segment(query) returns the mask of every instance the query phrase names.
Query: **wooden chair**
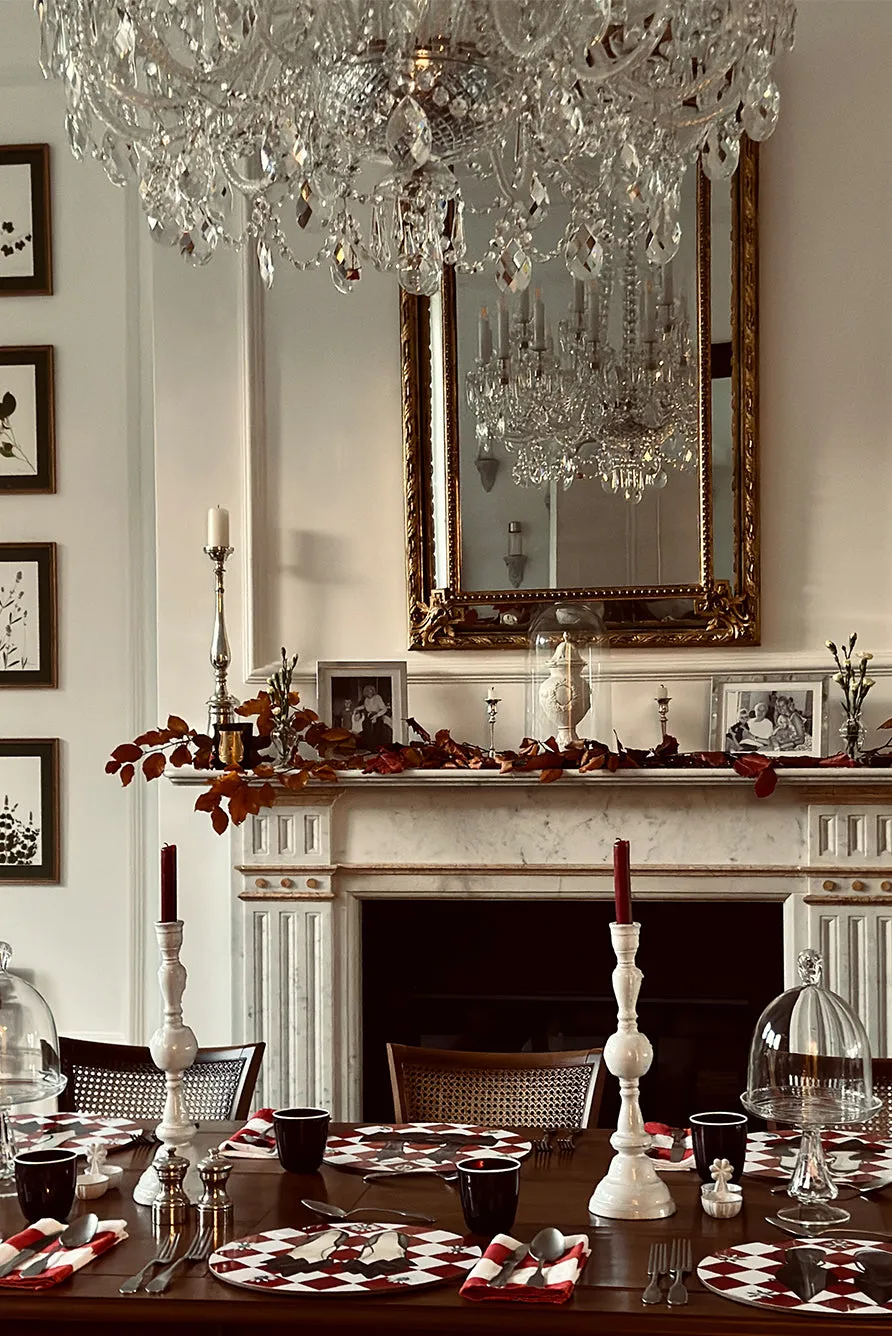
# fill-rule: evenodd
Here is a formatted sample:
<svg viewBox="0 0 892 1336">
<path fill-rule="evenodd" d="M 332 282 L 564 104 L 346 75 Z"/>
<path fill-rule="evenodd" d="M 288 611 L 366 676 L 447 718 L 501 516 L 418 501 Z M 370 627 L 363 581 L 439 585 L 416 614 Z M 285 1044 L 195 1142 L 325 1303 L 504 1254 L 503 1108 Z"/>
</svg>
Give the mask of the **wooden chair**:
<svg viewBox="0 0 892 1336">
<path fill-rule="evenodd" d="M 872 1058 L 873 1093 L 883 1100 L 883 1107 L 877 1115 L 865 1125 L 863 1131 L 878 1139 L 886 1140 L 892 1138 L 892 1058 Z M 860 1132 L 861 1128 L 855 1129 Z"/>
<path fill-rule="evenodd" d="M 77 1111 L 107 1117 L 143 1120 L 161 1118 L 165 1095 L 164 1075 L 153 1064 L 148 1047 L 115 1044 L 60 1037 L 60 1064 L 68 1082 L 58 1101 L 59 1111 Z M 197 1121 L 248 1117 L 265 1045 L 261 1042 L 256 1044 L 199 1050 L 194 1065 L 184 1073 L 184 1096 L 188 1113 Z"/>
<path fill-rule="evenodd" d="M 601 1049 L 547 1053 L 478 1053 L 387 1044 L 396 1121 L 475 1123 L 498 1127 L 573 1128 L 595 1126 L 601 1099 L 605 1072 Z"/>
</svg>

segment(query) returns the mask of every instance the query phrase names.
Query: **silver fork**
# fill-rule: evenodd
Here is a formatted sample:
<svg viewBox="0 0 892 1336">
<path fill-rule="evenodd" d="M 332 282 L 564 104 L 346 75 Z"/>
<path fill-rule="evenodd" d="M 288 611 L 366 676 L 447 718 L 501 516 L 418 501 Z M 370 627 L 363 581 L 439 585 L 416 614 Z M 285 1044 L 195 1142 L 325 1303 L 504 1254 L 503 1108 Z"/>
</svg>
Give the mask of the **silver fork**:
<svg viewBox="0 0 892 1336">
<path fill-rule="evenodd" d="M 168 1264 L 172 1259 L 179 1242 L 179 1235 L 171 1235 L 160 1246 L 155 1256 L 151 1259 L 133 1276 L 123 1282 L 119 1289 L 119 1293 L 124 1294 L 136 1293 L 140 1288 L 145 1277 L 154 1266 Z"/>
<path fill-rule="evenodd" d="M 532 1141 L 532 1148 L 535 1156 L 549 1156 L 552 1152 L 551 1133 L 548 1129 L 544 1129 L 541 1136 Z"/>
<path fill-rule="evenodd" d="M 688 1300 L 688 1293 L 684 1283 L 684 1276 L 692 1271 L 692 1251 L 690 1239 L 673 1238 L 669 1270 L 672 1281 L 667 1296 L 667 1302 L 673 1306 L 686 1304 Z"/>
<path fill-rule="evenodd" d="M 655 1243 L 651 1245 L 648 1259 L 647 1272 L 649 1282 L 642 1295 L 642 1301 L 646 1306 L 661 1303 L 663 1295 L 660 1283 L 661 1278 L 667 1269 L 667 1247 L 665 1243 Z"/>
<path fill-rule="evenodd" d="M 177 1268 L 184 1264 L 199 1261 L 206 1261 L 212 1250 L 213 1235 L 211 1229 L 202 1229 L 195 1237 L 187 1252 L 175 1261 L 146 1285 L 146 1293 L 161 1293 L 167 1288 Z"/>
<path fill-rule="evenodd" d="M 565 1135 L 558 1135 L 556 1142 L 560 1156 L 565 1158 L 572 1156 L 575 1150 L 575 1144 L 576 1138 L 581 1134 L 581 1129 L 577 1128 L 559 1129 Z"/>
</svg>

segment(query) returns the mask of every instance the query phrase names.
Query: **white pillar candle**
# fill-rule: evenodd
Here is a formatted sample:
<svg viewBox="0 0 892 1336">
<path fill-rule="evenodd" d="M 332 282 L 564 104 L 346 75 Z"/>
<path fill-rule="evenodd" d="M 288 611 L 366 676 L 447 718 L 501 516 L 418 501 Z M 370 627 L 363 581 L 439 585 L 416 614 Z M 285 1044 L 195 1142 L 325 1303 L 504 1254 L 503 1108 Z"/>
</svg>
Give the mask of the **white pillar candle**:
<svg viewBox="0 0 892 1336">
<path fill-rule="evenodd" d="M 522 290 L 520 296 L 519 313 L 521 321 L 528 322 L 530 318 L 530 294 L 528 286 Z"/>
<path fill-rule="evenodd" d="M 587 285 L 587 330 L 589 338 L 594 342 L 598 340 L 599 310 L 599 305 L 597 280 L 591 280 Z"/>
<path fill-rule="evenodd" d="M 208 511 L 207 530 L 207 547 L 228 547 L 230 530 L 229 525 L 229 513 L 227 509 L 218 506 L 212 508 Z"/>
<path fill-rule="evenodd" d="M 546 347 L 545 312 L 545 305 L 541 298 L 541 290 L 537 288 L 535 298 L 533 312 L 534 334 L 532 347 L 538 351 L 544 351 Z"/>
<path fill-rule="evenodd" d="M 522 555 L 522 527 L 519 521 L 511 521 L 508 526 L 509 542 L 509 555 Z"/>
<path fill-rule="evenodd" d="M 585 291 L 585 283 L 581 280 L 573 279 L 573 297 L 571 309 L 575 312 L 580 313 L 584 311 Z"/>
<path fill-rule="evenodd" d="M 492 339 L 487 307 L 482 307 L 478 324 L 478 361 L 484 365 L 488 363 L 492 354 Z"/>
<path fill-rule="evenodd" d="M 496 695 L 495 687 L 491 685 L 488 692 L 487 697 L 486 696 L 487 701 L 495 701 L 498 699 Z"/>
<path fill-rule="evenodd" d="M 503 296 L 499 303 L 498 326 L 498 358 L 507 360 L 510 351 L 509 340 L 509 324 L 507 302 Z"/>
</svg>

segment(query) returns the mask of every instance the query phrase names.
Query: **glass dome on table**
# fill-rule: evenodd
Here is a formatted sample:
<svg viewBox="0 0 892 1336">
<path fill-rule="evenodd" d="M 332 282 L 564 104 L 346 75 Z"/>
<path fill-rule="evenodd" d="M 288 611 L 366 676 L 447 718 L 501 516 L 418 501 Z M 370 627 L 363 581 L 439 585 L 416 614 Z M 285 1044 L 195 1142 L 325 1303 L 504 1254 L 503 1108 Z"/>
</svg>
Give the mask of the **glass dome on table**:
<svg viewBox="0 0 892 1336">
<path fill-rule="evenodd" d="M 610 687 L 604 676 L 608 654 L 607 637 L 601 604 L 563 601 L 544 608 L 531 622 L 528 638 L 527 671 L 526 736 L 543 741 L 553 735 L 561 749 L 580 742 L 582 738 L 607 740 L 611 738 Z"/>
<path fill-rule="evenodd" d="M 838 1195 L 823 1149 L 821 1130 L 863 1124 L 879 1111 L 882 1102 L 873 1095 L 869 1042 L 861 1020 L 842 997 L 823 986 L 823 957 L 811 948 L 798 954 L 800 984 L 779 996 L 764 1010 L 755 1028 L 749 1056 L 747 1089 L 741 1098 L 745 1109 L 761 1118 L 801 1129 L 801 1140 L 788 1191 L 799 1204 L 778 1211 L 784 1220 L 844 1222 L 850 1213 L 828 1204 Z"/>
<path fill-rule="evenodd" d="M 10 945 L 0 941 L 0 1196 L 14 1193 L 14 1139 L 8 1118 L 8 1110 L 13 1106 L 55 1098 L 63 1091 L 67 1079 L 61 1072 L 57 1031 L 50 1008 L 40 993 L 24 980 L 7 970 L 12 953 Z"/>
</svg>

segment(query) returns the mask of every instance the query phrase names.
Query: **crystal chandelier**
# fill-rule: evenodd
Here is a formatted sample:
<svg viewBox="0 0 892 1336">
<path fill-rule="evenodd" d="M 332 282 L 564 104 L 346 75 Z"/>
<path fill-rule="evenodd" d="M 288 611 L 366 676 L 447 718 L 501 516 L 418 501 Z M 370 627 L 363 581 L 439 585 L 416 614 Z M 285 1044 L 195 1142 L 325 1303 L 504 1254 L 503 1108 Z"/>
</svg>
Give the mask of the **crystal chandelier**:
<svg viewBox="0 0 892 1336">
<path fill-rule="evenodd" d="M 540 254 L 534 236 L 553 192 L 569 205 L 571 216 L 559 247 L 571 272 L 584 280 L 597 271 L 598 242 L 611 199 L 631 200 L 647 224 L 650 259 L 660 264 L 678 248 L 680 180 L 698 154 L 713 180 L 734 173 L 741 132 L 764 140 L 777 121 L 779 96 L 771 73 L 776 56 L 792 46 L 793 0 L 34 0 L 40 20 L 42 67 L 66 85 L 68 138 L 76 157 L 94 156 L 117 186 L 136 181 L 152 234 L 196 264 L 208 262 L 222 242 L 253 246 L 267 286 L 280 256 L 300 269 L 327 263 L 339 291 L 352 291 L 366 262 L 396 275 L 409 293 L 433 295 L 447 263 L 466 268 L 492 267 L 501 290 L 522 291 Z M 466 255 L 464 210 L 486 215 L 488 240 L 480 255 Z"/>
<path fill-rule="evenodd" d="M 656 272 L 640 256 L 641 229 L 626 215 L 616 240 L 609 244 L 600 277 L 586 284 L 574 279 L 571 308 L 558 327 L 558 350 L 547 328 L 545 305 L 537 290 L 532 319 L 528 291 L 522 293 L 513 314 L 504 297 L 499 305 L 497 346 L 494 351 L 488 311 L 481 311 L 476 365 L 466 376 L 465 393 L 476 420 L 478 458 L 494 458 L 493 446 L 500 443 L 513 459 L 513 481 L 524 486 L 570 485 L 579 477 L 599 477 L 605 490 L 639 502 L 647 487 L 665 487 L 669 469 L 684 471 L 693 468 L 698 456 L 698 384 L 686 306 L 674 290 L 672 261 Z"/>
</svg>

